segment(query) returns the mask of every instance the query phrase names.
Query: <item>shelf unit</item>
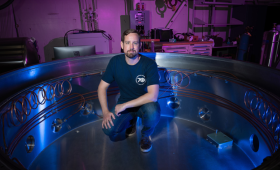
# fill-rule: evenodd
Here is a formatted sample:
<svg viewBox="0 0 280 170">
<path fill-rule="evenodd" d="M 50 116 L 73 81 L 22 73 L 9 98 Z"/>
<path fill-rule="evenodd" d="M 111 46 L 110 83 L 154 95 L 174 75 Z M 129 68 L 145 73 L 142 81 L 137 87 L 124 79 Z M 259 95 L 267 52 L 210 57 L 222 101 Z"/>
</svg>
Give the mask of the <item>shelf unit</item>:
<svg viewBox="0 0 280 170">
<path fill-rule="evenodd" d="M 203 31 L 203 27 L 208 27 L 208 35 L 213 35 L 214 29 L 214 28 L 218 26 L 221 27 L 226 27 L 226 36 L 225 38 L 229 37 L 230 33 L 231 26 L 234 25 L 243 25 L 243 22 L 238 20 L 234 18 L 232 18 L 232 6 L 235 5 L 244 5 L 245 1 L 246 0 L 212 0 L 212 2 L 209 2 L 209 0 L 190 0 L 188 1 L 189 5 L 189 16 L 190 14 L 190 8 L 192 8 L 192 13 L 191 18 L 189 17 L 188 22 L 189 22 L 188 26 L 192 25 L 191 26 L 191 29 L 187 29 L 193 33 L 195 32 L 195 26 L 197 26 L 202 27 L 202 31 Z M 208 23 L 196 17 L 195 14 L 196 7 L 204 7 L 209 8 L 208 19 Z M 216 12 L 215 8 L 225 8 L 227 11 L 227 20 L 226 22 L 222 22 L 216 21 Z M 224 7 L 217 7 L 218 5 L 227 6 L 226 8 Z M 191 24 L 190 22 L 191 19 Z"/>
<path fill-rule="evenodd" d="M 211 56 L 212 54 L 212 48 L 213 42 L 208 42 L 204 41 L 206 42 L 187 42 L 165 43 L 161 43 L 162 45 L 162 50 L 165 52 L 172 53 L 176 53 L 191 54 L 200 55 Z"/>
</svg>

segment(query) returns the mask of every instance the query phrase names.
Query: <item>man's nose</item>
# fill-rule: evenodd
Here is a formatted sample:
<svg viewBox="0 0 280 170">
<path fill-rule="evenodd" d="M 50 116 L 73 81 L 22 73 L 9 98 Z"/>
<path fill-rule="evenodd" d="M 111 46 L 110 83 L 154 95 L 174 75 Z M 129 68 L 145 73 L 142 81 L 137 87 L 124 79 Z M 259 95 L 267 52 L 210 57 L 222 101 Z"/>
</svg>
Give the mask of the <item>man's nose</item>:
<svg viewBox="0 0 280 170">
<path fill-rule="evenodd" d="M 134 46 L 132 42 L 130 45 L 131 50 L 132 49 L 134 49 Z"/>
</svg>

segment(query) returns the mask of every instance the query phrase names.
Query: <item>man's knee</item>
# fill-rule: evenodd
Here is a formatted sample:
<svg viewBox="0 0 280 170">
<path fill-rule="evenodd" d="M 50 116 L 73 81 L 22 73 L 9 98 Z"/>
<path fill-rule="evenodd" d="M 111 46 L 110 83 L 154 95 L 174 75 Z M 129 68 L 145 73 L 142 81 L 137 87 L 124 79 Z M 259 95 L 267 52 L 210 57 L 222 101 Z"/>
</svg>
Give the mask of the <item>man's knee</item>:
<svg viewBox="0 0 280 170">
<path fill-rule="evenodd" d="M 103 132 L 108 136 L 115 136 L 117 134 L 113 128 L 112 127 L 107 129 L 106 128 L 102 128 Z"/>
<path fill-rule="evenodd" d="M 147 120 L 158 122 L 160 118 L 160 107 L 158 103 L 159 102 L 151 102 L 146 104 L 141 107 L 142 116 L 141 117 L 145 119 L 149 119 Z"/>
<path fill-rule="evenodd" d="M 156 114 L 160 114 L 160 107 L 158 102 L 149 102 L 151 103 L 147 103 L 142 106 L 142 108 L 143 112 L 147 113 Z"/>
</svg>

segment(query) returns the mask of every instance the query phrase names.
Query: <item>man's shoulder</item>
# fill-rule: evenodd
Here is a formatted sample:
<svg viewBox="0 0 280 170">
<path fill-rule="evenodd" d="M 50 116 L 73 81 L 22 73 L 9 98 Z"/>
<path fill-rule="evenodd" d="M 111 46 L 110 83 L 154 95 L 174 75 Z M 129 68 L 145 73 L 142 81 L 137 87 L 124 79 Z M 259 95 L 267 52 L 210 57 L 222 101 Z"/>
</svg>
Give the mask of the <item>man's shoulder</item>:
<svg viewBox="0 0 280 170">
<path fill-rule="evenodd" d="M 155 60 L 146 56 L 142 55 L 140 56 L 143 57 L 143 62 L 144 60 L 145 64 L 149 64 L 147 65 L 152 64 L 156 64 Z"/>
<path fill-rule="evenodd" d="M 124 55 L 125 54 L 119 54 L 114 56 L 110 59 L 113 61 L 119 60 L 123 59 Z"/>
</svg>

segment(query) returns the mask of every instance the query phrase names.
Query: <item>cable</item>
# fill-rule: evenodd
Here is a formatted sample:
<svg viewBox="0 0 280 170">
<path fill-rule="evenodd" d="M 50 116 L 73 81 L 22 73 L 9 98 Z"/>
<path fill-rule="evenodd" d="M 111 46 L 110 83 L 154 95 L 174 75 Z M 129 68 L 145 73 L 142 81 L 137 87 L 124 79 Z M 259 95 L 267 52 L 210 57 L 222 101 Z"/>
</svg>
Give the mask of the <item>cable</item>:
<svg viewBox="0 0 280 170">
<path fill-rule="evenodd" d="M 165 2 L 168 8 L 171 9 L 172 9 L 172 7 L 177 5 L 178 1 L 179 0 L 175 0 L 175 4 L 173 6 L 172 1 L 173 0 L 165 0 Z M 170 4 L 171 7 L 169 7 Z M 169 4 L 169 5 L 168 6 L 168 4 Z"/>
<path fill-rule="evenodd" d="M 112 40 L 112 38 L 110 34 L 107 35 L 105 31 L 103 32 L 102 33 L 103 37 L 109 40 Z"/>
<path fill-rule="evenodd" d="M 9 5 L 13 3 L 14 0 L 8 0 L 7 2 L 0 6 L 0 10 L 4 9 L 9 6 Z"/>
<path fill-rule="evenodd" d="M 17 35 L 17 38 L 19 38 L 18 27 L 16 20 L 16 18 L 13 5 L 12 3 L 12 7 L 14 19 L 15 27 Z"/>
<path fill-rule="evenodd" d="M 72 31 L 83 31 L 85 30 L 77 29 L 72 29 L 74 30 L 70 30 L 65 33 L 64 38 L 64 46 L 67 47 L 68 45 L 68 39 L 67 42 L 66 44 L 66 38 L 68 33 Z"/>
<path fill-rule="evenodd" d="M 65 33 L 64 38 L 64 45 L 65 47 L 68 46 L 68 41 L 67 34 L 72 31 L 79 31 L 79 33 L 102 33 L 102 36 L 107 39 L 110 40 L 112 40 L 112 38 L 110 34 L 107 35 L 105 31 L 103 30 L 86 31 L 85 30 L 77 29 L 72 29 L 74 30 L 70 30 Z"/>
</svg>

